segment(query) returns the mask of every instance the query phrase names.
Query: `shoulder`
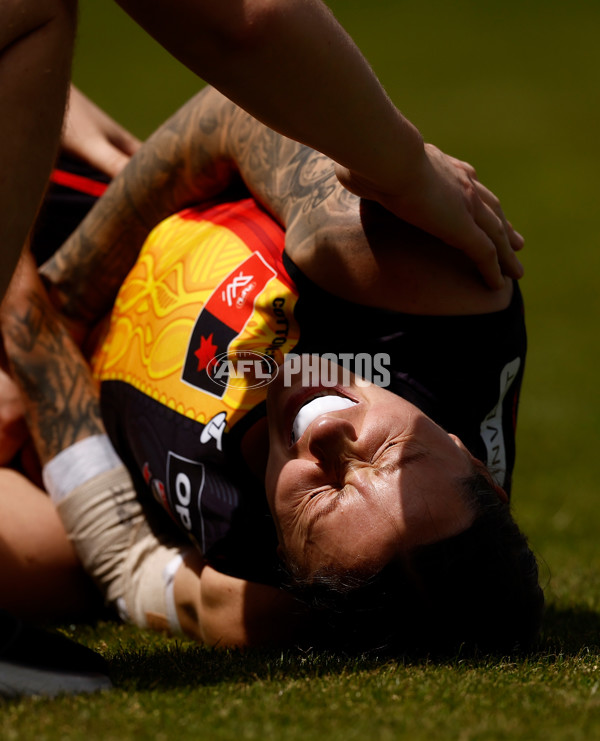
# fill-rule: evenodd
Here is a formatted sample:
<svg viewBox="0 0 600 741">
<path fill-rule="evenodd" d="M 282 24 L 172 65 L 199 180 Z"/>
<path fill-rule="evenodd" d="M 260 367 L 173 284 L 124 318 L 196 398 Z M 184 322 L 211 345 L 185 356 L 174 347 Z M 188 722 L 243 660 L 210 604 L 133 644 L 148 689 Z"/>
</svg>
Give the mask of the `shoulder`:
<svg viewBox="0 0 600 741">
<path fill-rule="evenodd" d="M 346 300 L 391 311 L 430 315 L 481 314 L 502 310 L 509 305 L 512 294 L 512 281 L 507 279 L 502 289 L 493 292 L 484 284 L 475 268 L 463 254 L 394 216 L 376 203 L 360 199 L 347 192 L 337 181 L 334 189 L 318 208 L 305 208 L 299 211 L 286 236 L 286 250 L 299 269 L 318 286 Z"/>
</svg>

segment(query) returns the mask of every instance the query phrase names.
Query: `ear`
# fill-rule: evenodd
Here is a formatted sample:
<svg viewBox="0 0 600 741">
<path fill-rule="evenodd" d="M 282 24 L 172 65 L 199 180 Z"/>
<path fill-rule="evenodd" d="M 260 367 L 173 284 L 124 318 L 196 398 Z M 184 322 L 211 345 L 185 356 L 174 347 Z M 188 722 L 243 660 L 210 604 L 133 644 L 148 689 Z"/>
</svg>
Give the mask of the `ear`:
<svg viewBox="0 0 600 741">
<path fill-rule="evenodd" d="M 508 505 L 509 503 L 509 499 L 508 495 L 504 489 L 495 481 L 490 471 L 486 468 L 484 464 L 480 462 L 481 471 L 486 477 L 492 486 L 499 498 L 502 502 Z"/>
<path fill-rule="evenodd" d="M 500 499 L 503 503 L 508 504 L 509 502 L 509 498 L 505 490 L 496 483 L 491 479 L 492 484 L 495 491 Z"/>
<path fill-rule="evenodd" d="M 492 475 L 483 462 L 475 458 L 457 436 L 449 432 L 449 437 L 452 438 L 456 445 L 462 450 L 469 455 L 477 469 L 487 478 L 500 499 L 504 503 L 509 504 L 509 498 L 505 490 L 496 483 Z"/>
</svg>

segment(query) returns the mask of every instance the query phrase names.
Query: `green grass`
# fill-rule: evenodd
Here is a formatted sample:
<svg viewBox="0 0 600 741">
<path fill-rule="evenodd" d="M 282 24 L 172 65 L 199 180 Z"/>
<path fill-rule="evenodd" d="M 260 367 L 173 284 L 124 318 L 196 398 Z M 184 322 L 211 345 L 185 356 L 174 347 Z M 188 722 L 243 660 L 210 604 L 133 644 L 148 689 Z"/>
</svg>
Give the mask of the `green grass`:
<svg viewBox="0 0 600 741">
<path fill-rule="evenodd" d="M 528 316 L 530 352 L 520 416 L 514 498 L 517 515 L 540 557 L 550 607 L 539 651 L 525 658 L 406 662 L 342 659 L 327 655 L 261 652 L 219 653 L 107 623 L 69 628 L 67 632 L 107 655 L 117 689 L 103 696 L 17 701 L 0 704 L 0 737 L 4 739 L 345 739 L 502 739 L 586 741 L 600 737 L 600 566 L 597 455 L 600 444 L 599 342 L 597 325 L 600 319 L 598 212 L 600 157 L 596 143 L 600 113 L 598 89 L 600 4 L 587 0 L 567 4 L 553 0 L 465 0 L 412 3 L 389 0 L 332 0 L 330 5 L 364 51 L 397 105 L 441 148 L 475 163 L 481 177 L 500 195 L 507 214 L 526 238 L 524 290 Z M 82 88 L 139 135 L 143 137 L 201 84 L 135 28 L 111 2 L 83 4 L 75 78 Z"/>
<path fill-rule="evenodd" d="M 349 658 L 326 654 L 265 651 L 219 652 L 108 623 L 67 632 L 105 653 L 111 663 L 116 690 L 97 696 L 30 699 L 0 704 L 0 736 L 4 739 L 195 739 L 366 739 L 519 739 L 563 739 L 587 741 L 600 736 L 599 618 L 597 613 L 572 612 L 551 609 L 541 651 L 526 657 L 472 659 L 458 656 L 444 661 L 381 661 L 371 658 Z"/>
</svg>

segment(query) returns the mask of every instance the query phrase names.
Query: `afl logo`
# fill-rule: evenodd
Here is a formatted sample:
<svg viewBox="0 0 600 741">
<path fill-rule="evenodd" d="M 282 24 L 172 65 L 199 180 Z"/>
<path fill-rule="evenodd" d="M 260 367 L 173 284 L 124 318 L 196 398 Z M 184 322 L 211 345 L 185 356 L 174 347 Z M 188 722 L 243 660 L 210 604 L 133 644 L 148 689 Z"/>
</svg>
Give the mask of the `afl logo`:
<svg viewBox="0 0 600 741">
<path fill-rule="evenodd" d="M 272 382 L 277 376 L 279 368 L 274 359 L 263 353 L 252 351 L 236 351 L 232 352 L 225 352 L 215 356 L 206 367 L 207 374 L 213 382 L 223 387 L 236 388 L 240 390 L 263 387 Z"/>
</svg>

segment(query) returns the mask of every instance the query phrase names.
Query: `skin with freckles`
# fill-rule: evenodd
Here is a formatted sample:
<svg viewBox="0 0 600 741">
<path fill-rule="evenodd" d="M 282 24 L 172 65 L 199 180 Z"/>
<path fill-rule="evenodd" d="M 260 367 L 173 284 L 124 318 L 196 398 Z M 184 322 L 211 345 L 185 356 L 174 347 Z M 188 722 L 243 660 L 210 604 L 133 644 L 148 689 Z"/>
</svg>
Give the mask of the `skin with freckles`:
<svg viewBox="0 0 600 741">
<path fill-rule="evenodd" d="M 421 545 L 432 543 L 462 532 L 473 522 L 473 515 L 461 494 L 461 480 L 472 472 L 475 460 L 457 437 L 447 433 L 411 403 L 380 387 L 351 377 L 349 385 L 304 387 L 300 371 L 286 387 L 282 372 L 270 387 L 267 401 L 270 449 L 265 478 L 267 497 L 275 520 L 282 550 L 307 574 L 334 564 L 339 568 L 370 572 Z M 291 432 L 294 420 L 301 406 L 320 394 L 335 394 L 351 400 L 353 404 L 344 409 L 318 414 L 295 441 Z"/>
</svg>

